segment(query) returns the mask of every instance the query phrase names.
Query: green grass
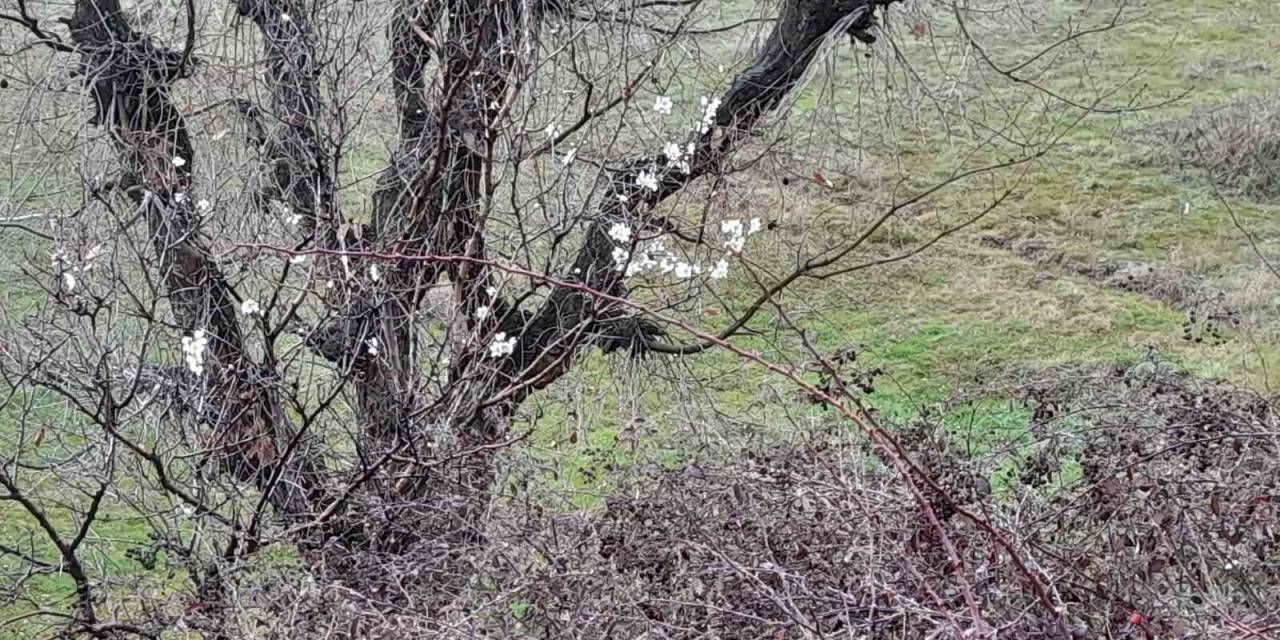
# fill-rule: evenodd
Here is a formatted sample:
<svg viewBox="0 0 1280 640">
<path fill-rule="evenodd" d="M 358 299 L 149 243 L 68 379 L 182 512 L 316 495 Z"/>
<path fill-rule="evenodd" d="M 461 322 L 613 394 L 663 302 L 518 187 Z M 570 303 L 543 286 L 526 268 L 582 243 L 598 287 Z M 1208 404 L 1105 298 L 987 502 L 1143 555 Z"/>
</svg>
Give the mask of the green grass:
<svg viewBox="0 0 1280 640">
<path fill-rule="evenodd" d="M 1152 0 L 1141 4 L 1134 22 L 1086 41 L 1092 54 L 1067 63 L 1042 79 L 1055 90 L 1088 97 L 1087 79 L 1102 87 L 1128 82 L 1115 97 L 1154 103 L 1192 91 L 1186 98 L 1155 110 L 1090 117 L 1033 165 L 1010 199 L 978 223 L 918 256 L 894 265 L 800 285 L 781 300 L 821 352 L 858 347 L 858 366 L 885 371 L 866 401 L 891 423 L 908 422 L 928 410 L 977 456 L 998 444 L 1025 442 L 1029 409 L 999 390 L 1031 372 L 1076 365 L 1134 364 L 1156 351 L 1165 362 L 1184 371 L 1270 389 L 1280 384 L 1277 368 L 1261 369 L 1257 361 L 1280 362 L 1280 326 L 1273 302 L 1277 290 L 1258 278 L 1258 263 L 1204 176 L 1157 162 L 1148 128 L 1204 106 L 1280 88 L 1280 31 L 1280 4 L 1268 1 Z M 531 490 L 569 495 L 562 508 L 595 508 L 612 485 L 614 468 L 643 464 L 675 465 L 720 437 L 783 437 L 796 425 L 840 422 L 836 416 L 802 400 L 786 382 L 721 350 L 680 359 L 659 357 L 640 362 L 592 354 L 558 384 L 527 403 L 517 427 L 533 425 L 529 451 L 542 464 Z M 817 80 L 797 100 L 794 114 L 833 119 L 789 132 L 808 157 L 789 160 L 784 173 L 804 178 L 819 169 L 840 186 L 832 192 L 798 181 L 781 198 L 771 186 L 760 186 L 762 215 L 806 223 L 834 205 L 840 227 L 773 237 L 780 248 L 764 250 L 760 263 L 782 271 L 795 243 L 816 243 L 824 233 L 845 233 L 893 187 L 920 188 L 958 168 L 999 160 L 1009 152 L 949 116 L 923 109 L 920 120 L 888 134 L 880 121 L 860 119 L 863 112 L 885 107 L 885 77 L 901 82 L 903 70 L 872 68 L 843 43 L 826 66 L 835 75 Z M 1248 331 L 1229 332 L 1221 345 L 1183 341 L 1184 310 L 1140 293 L 1125 292 L 1017 251 L 1033 243 L 1074 261 L 1132 260 L 1173 266 L 1250 311 Z M 877 236 L 867 252 L 887 252 L 933 236 L 939 223 L 979 210 L 1002 181 L 978 181 L 939 194 L 919 217 L 897 220 Z M 147 539 L 148 529 L 114 500 L 90 540 L 93 556 L 110 577 L 135 577 L 148 573 L 124 553 Z M 387 159 L 386 145 L 376 141 L 352 150 L 344 166 L 342 205 L 357 218 L 365 214 L 374 174 Z M 794 335 L 775 329 L 781 319 L 766 311 L 750 325 L 758 333 L 739 342 L 775 361 L 802 366 L 808 357 Z M 1280 206 L 1232 199 L 1238 218 L 1264 240 L 1280 239 Z M 22 258 L 3 262 L 5 305 L 14 314 L 44 298 L 12 284 Z M 72 586 L 65 577 L 45 577 L 32 582 L 27 595 L 50 606 L 63 606 Z M 652 90 L 673 96 L 684 119 L 690 119 L 707 87 L 674 81 Z M 1034 104 L 1036 91 L 996 78 L 976 90 L 1019 104 Z M 8 504 L 0 506 L 0 540 L 21 540 L 34 525 Z M 826 136 L 856 122 L 864 162 Z M 756 291 L 738 271 L 726 290 L 730 310 L 741 307 Z M 921 43 L 907 37 L 904 52 L 928 79 L 938 79 Z M 1069 107 L 1054 104 L 1029 120 L 1041 130 L 1075 116 Z M 32 180 L 0 182 L 0 199 L 41 195 Z M 960 392 L 991 388 L 992 393 L 937 413 L 935 406 Z M 737 47 L 728 37 L 704 41 L 707 55 L 727 55 Z M 699 318 L 713 325 L 728 312 L 708 304 Z M 992 476 L 996 491 L 1007 491 L 1007 466 Z M 58 508 L 56 526 L 66 532 L 77 523 Z M 1057 482 L 1068 485 L 1080 470 L 1067 464 Z M 981 243 L 983 237 L 1011 240 L 1008 249 Z M 931 30 L 945 35 L 948 17 L 940 14 Z M 719 21 L 742 17 L 728 2 Z M 0 605 L 0 620 L 23 609 Z M 1064 11 L 1081 3 L 1060 1 L 1052 6 Z M 10 418 L 0 429 L 11 434 L 18 424 Z M 78 498 L 55 490 L 48 499 Z"/>
<path fill-rule="evenodd" d="M 1159 141 L 1144 133 L 1149 125 L 1186 116 L 1199 107 L 1275 90 L 1280 80 L 1255 65 L 1280 65 L 1275 32 L 1257 26 L 1280 21 L 1280 6 L 1265 2 L 1237 3 L 1177 1 L 1140 3 L 1135 20 L 1089 40 L 1088 62 L 1070 62 L 1046 78 L 1045 85 L 1077 96 L 1084 77 L 1102 88 L 1125 82 L 1113 99 L 1148 103 L 1180 99 L 1149 111 L 1089 117 L 1037 163 L 1010 199 L 975 226 L 904 264 L 803 286 L 784 300 L 822 352 L 861 345 L 861 366 L 882 368 L 885 373 L 867 402 L 895 423 L 907 421 L 960 391 L 1012 383 L 1019 374 L 1071 365 L 1135 364 L 1155 354 L 1170 367 L 1205 377 L 1223 378 L 1268 389 L 1280 383 L 1273 367 L 1264 372 L 1258 361 L 1280 358 L 1280 329 L 1266 297 L 1275 291 L 1258 285 L 1258 264 L 1205 176 L 1153 161 Z M 1220 345 L 1183 340 L 1186 309 L 1140 293 L 1126 292 L 1010 250 L 980 246 L 983 236 L 1037 244 L 1080 264 L 1123 259 L 1171 266 L 1244 307 L 1257 309 L 1247 331 L 1231 331 Z M 754 423 L 822 412 L 793 399 L 791 407 L 763 406 L 761 387 L 786 385 L 720 351 L 690 358 L 684 366 L 685 383 L 700 385 L 715 410 Z M 922 185 L 955 169 L 1001 158 L 1001 151 L 938 119 L 911 128 L 897 139 L 891 177 Z M 944 423 L 996 441 L 1014 440 L 1027 423 L 1027 410 L 996 393 L 988 400 L 971 403 L 942 416 Z M 795 113 L 839 114 L 868 100 L 855 76 L 859 53 L 842 46 L 833 56 L 837 77 L 811 88 L 796 101 Z M 1280 206 L 1232 199 L 1237 216 L 1252 233 L 1264 238 L 1280 238 Z M 775 319 L 764 313 L 753 325 L 761 335 L 739 341 L 778 361 L 806 359 L 795 340 L 769 340 Z M 941 211 L 974 211 L 985 203 L 983 189 L 959 189 L 943 193 L 930 206 Z M 932 235 L 928 223 L 909 221 L 884 230 L 875 240 L 885 246 L 906 245 Z M 819 153 L 813 163 L 840 185 L 858 184 L 845 179 L 830 154 Z M 614 358 L 612 372 L 593 369 L 588 379 L 600 386 L 633 370 Z M 611 438 L 616 428 L 607 394 L 597 426 Z M 687 418 L 659 402 L 651 419 L 678 424 Z M 1060 105 L 1045 112 L 1041 125 L 1070 116 L 1072 109 Z M 1026 98 L 1027 88 L 997 81 L 998 90 Z M 732 298 L 742 305 L 754 291 L 745 285 Z M 1057 481 L 1067 483 L 1077 470 L 1063 469 Z M 825 206 L 822 195 L 810 199 L 816 209 Z M 660 384 L 659 396 L 673 389 Z"/>
</svg>

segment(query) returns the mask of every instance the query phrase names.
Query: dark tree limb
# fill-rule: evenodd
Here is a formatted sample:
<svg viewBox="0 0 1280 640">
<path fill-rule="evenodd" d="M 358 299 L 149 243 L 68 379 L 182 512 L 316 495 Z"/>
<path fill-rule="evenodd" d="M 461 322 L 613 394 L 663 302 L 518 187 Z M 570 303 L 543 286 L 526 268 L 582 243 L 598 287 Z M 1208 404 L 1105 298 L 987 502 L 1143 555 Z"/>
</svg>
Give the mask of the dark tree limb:
<svg viewBox="0 0 1280 640">
<path fill-rule="evenodd" d="M 270 111 L 274 125 L 268 132 L 258 117 L 258 126 L 263 132 L 261 145 L 265 163 L 270 168 L 272 191 L 300 217 L 300 227 L 307 239 L 325 247 L 336 247 L 343 220 L 337 206 L 330 154 L 321 135 L 321 98 L 319 86 L 320 64 L 312 21 L 306 6 L 294 0 L 235 0 L 238 12 L 254 21 L 260 30 L 267 64 L 267 81 L 271 97 Z"/>
<path fill-rule="evenodd" d="M 169 97 L 170 82 L 189 73 L 185 55 L 159 46 L 131 29 L 116 0 L 78 0 L 68 25 L 80 59 L 79 72 L 93 97 L 96 113 L 92 122 L 107 129 L 114 141 L 123 174 L 120 185 L 147 222 L 163 281 L 179 324 L 190 335 L 202 330 L 208 337 L 209 365 L 201 382 L 213 401 L 203 417 L 216 434 L 221 466 L 240 478 L 266 488 L 272 475 L 285 477 L 270 494 L 271 502 L 283 513 L 303 512 L 315 480 L 315 468 L 310 463 L 280 459 L 277 442 L 289 442 L 293 430 L 281 408 L 274 384 L 279 375 L 254 361 L 247 353 L 234 306 L 234 295 L 201 236 L 198 216 L 191 196 L 194 153 L 185 120 Z"/>
<path fill-rule="evenodd" d="M 625 274 L 616 267 L 613 252 L 618 245 L 606 233 L 612 222 L 641 219 L 665 200 L 699 178 L 718 171 L 725 160 L 802 81 L 825 43 L 836 33 L 852 33 L 864 40 L 874 24 L 875 10 L 898 0 L 788 0 L 783 6 L 770 35 L 749 68 L 740 73 L 714 113 L 714 125 L 697 137 L 687 173 L 663 156 L 637 158 L 609 175 L 585 240 L 567 280 L 584 283 L 589 289 L 619 296 L 626 295 Z M 529 391 L 553 382 L 560 374 L 548 370 L 569 362 L 562 351 L 576 351 L 589 343 L 583 340 L 565 341 L 565 333 L 576 330 L 586 337 L 602 337 L 606 345 L 616 347 L 620 338 L 629 338 L 629 345 L 646 340 L 646 332 L 630 326 L 622 311 L 578 289 L 559 288 L 520 330 L 520 347 L 511 359 L 510 371 L 526 379 L 540 380 Z M 659 186 L 654 192 L 640 186 L 637 179 L 643 170 L 656 172 Z M 584 323 L 594 328 L 581 333 L 580 329 Z"/>
</svg>

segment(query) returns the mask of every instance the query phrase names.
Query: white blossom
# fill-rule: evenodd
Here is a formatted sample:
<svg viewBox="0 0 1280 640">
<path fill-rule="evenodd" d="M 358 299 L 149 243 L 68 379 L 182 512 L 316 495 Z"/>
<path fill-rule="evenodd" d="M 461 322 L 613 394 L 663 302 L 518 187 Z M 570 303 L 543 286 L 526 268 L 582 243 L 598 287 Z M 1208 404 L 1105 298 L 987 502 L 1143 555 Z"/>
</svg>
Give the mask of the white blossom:
<svg viewBox="0 0 1280 640">
<path fill-rule="evenodd" d="M 205 212 L 209 211 L 211 207 L 211 203 L 206 199 L 202 199 L 197 202 L 197 209 L 201 212 Z"/>
<path fill-rule="evenodd" d="M 302 215 L 294 213 L 287 218 L 288 223 L 293 226 L 297 226 L 302 220 Z"/>
<path fill-rule="evenodd" d="M 623 222 L 614 222 L 611 226 L 607 234 L 616 242 L 623 244 L 630 243 L 632 236 L 632 231 L 629 225 Z"/>
<path fill-rule="evenodd" d="M 681 261 L 678 261 L 674 270 L 676 277 L 683 279 L 688 279 L 698 274 L 701 270 L 698 265 Z"/>
<path fill-rule="evenodd" d="M 686 156 L 678 143 L 668 143 L 664 148 L 663 154 L 667 157 L 669 164 L 684 174 L 690 173 L 690 168 L 689 156 Z M 693 147 L 691 144 L 689 147 L 691 156 Z"/>
<path fill-rule="evenodd" d="M 725 247 L 735 254 L 739 253 L 743 250 L 747 236 L 759 231 L 761 227 L 761 222 L 757 217 L 750 221 L 749 226 L 745 226 L 742 220 L 735 219 L 727 220 L 721 222 L 721 232 L 727 236 L 724 243 Z"/>
<path fill-rule="evenodd" d="M 655 111 L 663 115 L 671 115 L 673 108 L 673 101 L 671 97 L 663 95 L 664 96 L 659 96 L 655 99 L 654 110 Z"/>
<path fill-rule="evenodd" d="M 186 194 L 182 192 L 178 192 L 174 194 L 174 201 L 177 203 L 181 203 L 185 202 L 186 198 Z"/>
<path fill-rule="evenodd" d="M 703 115 L 699 131 L 703 134 L 707 133 L 715 122 L 716 114 L 721 104 L 720 97 L 711 98 L 703 97 L 701 101 L 703 108 Z"/>
<path fill-rule="evenodd" d="M 480 321 L 482 321 L 488 317 L 490 313 L 490 307 L 483 305 L 476 308 L 475 313 L 475 318 Z"/>
<path fill-rule="evenodd" d="M 291 20 L 291 16 L 287 13 L 282 13 L 281 16 L 281 20 L 284 22 L 290 22 Z"/>
<path fill-rule="evenodd" d="M 204 371 L 204 357 L 208 343 L 208 339 L 203 329 L 196 329 L 191 336 L 182 336 L 182 349 L 187 367 L 191 371 L 197 375 L 202 375 Z"/>
<path fill-rule="evenodd" d="M 369 268 L 369 275 L 371 280 L 375 282 L 379 282 L 381 275 L 380 270 L 377 264 L 372 264 Z"/>
<path fill-rule="evenodd" d="M 514 336 L 508 337 L 505 332 L 498 332 L 494 337 L 494 341 L 489 345 L 489 352 L 490 356 L 496 358 L 506 356 L 514 352 L 518 337 Z"/>
<path fill-rule="evenodd" d="M 181 167 L 183 166 L 188 162 L 180 156 L 175 156 L 172 160 L 172 164 L 176 167 Z"/>
<path fill-rule="evenodd" d="M 615 247 L 612 252 L 612 256 L 615 263 L 615 268 L 620 271 L 624 270 L 626 268 L 630 255 L 626 249 L 621 247 Z"/>
<path fill-rule="evenodd" d="M 240 309 L 241 313 L 245 315 L 253 315 L 261 313 L 261 308 L 258 302 L 252 299 L 246 299 L 241 302 Z"/>
<path fill-rule="evenodd" d="M 679 261 L 669 254 L 662 254 L 658 262 L 658 267 L 662 273 L 669 273 L 675 269 L 679 262 Z"/>
<path fill-rule="evenodd" d="M 574 160 L 576 155 L 576 149 L 571 149 L 562 156 L 561 160 L 561 164 L 566 167 L 570 165 Z"/>
<path fill-rule="evenodd" d="M 379 345 L 376 337 L 370 337 L 365 342 L 367 353 L 371 356 L 376 357 L 380 354 Z"/>
<path fill-rule="evenodd" d="M 641 251 L 632 258 L 631 262 L 627 265 L 626 274 L 628 277 L 648 270 L 657 265 L 658 261 L 654 258 L 655 252 L 652 246 Z M 660 242 L 657 246 L 661 247 Z"/>
<path fill-rule="evenodd" d="M 715 265 L 709 274 L 709 277 L 714 280 L 723 279 L 728 275 L 729 263 L 727 259 L 721 258 Z"/>
<path fill-rule="evenodd" d="M 77 280 L 73 274 L 69 272 L 63 272 L 62 277 L 62 284 L 64 289 L 69 292 L 74 290 L 77 284 Z"/>
<path fill-rule="evenodd" d="M 289 260 L 290 264 L 297 265 L 301 264 L 305 262 L 307 257 L 305 254 L 298 254 L 292 256 Z"/>
<path fill-rule="evenodd" d="M 659 185 L 657 177 L 655 172 L 651 170 L 644 170 L 637 176 L 636 181 L 637 185 L 652 192 L 658 191 Z"/>
<path fill-rule="evenodd" d="M 498 294 L 498 288 L 492 285 L 488 285 L 485 290 L 487 295 L 491 298 L 495 298 Z"/>
<path fill-rule="evenodd" d="M 558 123 L 553 122 L 547 126 L 544 132 L 548 140 L 554 140 L 560 133 L 560 127 Z"/>
</svg>

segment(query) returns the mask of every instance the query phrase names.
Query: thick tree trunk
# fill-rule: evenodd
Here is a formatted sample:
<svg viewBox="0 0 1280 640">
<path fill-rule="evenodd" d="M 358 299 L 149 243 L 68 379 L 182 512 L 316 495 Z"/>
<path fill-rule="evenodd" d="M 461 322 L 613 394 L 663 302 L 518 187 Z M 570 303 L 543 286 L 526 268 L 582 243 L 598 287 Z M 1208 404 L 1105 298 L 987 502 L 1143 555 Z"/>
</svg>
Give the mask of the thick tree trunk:
<svg viewBox="0 0 1280 640">
<path fill-rule="evenodd" d="M 506 435 L 508 418 L 528 395 L 562 377 L 585 347 L 644 343 L 654 328 L 579 288 L 557 288 L 540 308 L 526 316 L 490 294 L 490 270 L 478 262 L 436 262 L 412 259 L 381 265 L 381 279 L 344 262 L 344 284 L 325 300 L 335 319 L 313 335 L 312 347 L 354 374 L 366 459 L 395 452 L 397 460 L 370 482 L 376 497 L 432 503 L 465 520 L 492 480 L 491 452 Z M 336 201 L 330 155 L 322 134 L 317 43 L 305 7 L 294 0 L 237 0 L 238 11 L 252 18 L 263 34 L 274 125 L 261 139 L 274 193 L 305 220 L 303 241 L 328 249 L 371 249 L 383 254 L 485 257 L 483 206 L 498 124 L 535 62 L 539 21 L 563 3 L 478 0 L 402 1 L 392 27 L 393 80 L 400 113 L 400 143 L 374 197 L 374 217 L 365 232 L 347 235 Z M 270 383 L 277 377 L 247 357 L 230 289 L 201 238 L 191 190 L 192 147 L 183 118 L 169 99 L 168 84 L 190 72 L 190 56 L 162 49 L 130 30 L 115 0 L 78 0 L 71 25 L 84 76 L 99 109 L 95 121 L 108 129 L 117 142 L 127 193 L 146 215 L 174 311 L 187 331 L 206 330 L 213 358 L 206 387 L 216 402 L 207 418 L 224 448 L 225 467 L 267 489 L 275 476 L 285 481 L 270 494 L 274 505 L 284 512 L 301 512 L 317 484 L 315 463 L 282 460 L 281 451 L 295 436 Z M 877 8 L 895 0 L 785 0 L 775 27 L 759 54 L 721 99 L 708 128 L 691 140 L 695 149 L 686 171 L 661 155 L 636 158 L 607 174 L 571 273 L 560 278 L 616 296 L 626 295 L 625 274 L 616 268 L 608 227 L 619 220 L 643 228 L 657 205 L 698 178 L 718 170 L 737 147 L 803 80 L 825 41 L 843 31 L 865 38 Z M 427 405 L 418 395 L 421 374 L 415 334 L 427 291 L 446 273 L 452 282 L 457 333 L 480 337 L 453 352 L 444 396 Z M 519 338 L 515 351 L 508 357 L 490 358 L 483 340 L 500 330 Z M 637 181 L 641 171 L 657 171 L 659 187 L 651 191 Z M 452 452 L 449 465 L 438 464 L 440 452 Z M 481 305 L 494 310 L 484 319 L 474 313 Z M 420 445 L 438 445 L 429 456 Z"/>
<path fill-rule="evenodd" d="M 404 139 L 398 164 L 380 194 L 378 208 L 384 218 L 379 233 L 385 245 L 408 255 L 423 253 L 483 257 L 483 243 L 474 216 L 485 138 L 492 135 L 486 120 L 503 95 L 513 62 L 497 53 L 520 43 L 513 35 L 521 16 L 501 9 L 469 23 L 464 17 L 449 32 L 467 34 L 445 49 L 445 91 L 425 125 L 402 126 L 402 131 L 419 133 L 420 138 Z M 643 224 L 654 207 L 695 180 L 719 169 L 725 160 L 804 79 L 827 40 L 845 32 L 862 36 L 874 23 L 874 9 L 897 0 L 788 0 L 764 47 L 721 100 L 711 126 L 694 140 L 695 151 L 687 174 L 663 156 L 637 158 L 606 177 L 583 244 L 569 274 L 560 278 L 615 296 L 626 295 L 625 273 L 616 268 L 613 252 L 617 245 L 607 231 L 614 221 Z M 401 483 L 402 494 L 427 499 L 442 486 L 476 494 L 462 501 L 470 511 L 483 499 L 493 475 L 491 446 L 506 437 L 508 418 L 529 394 L 554 382 L 573 366 L 577 353 L 593 345 L 617 346 L 630 341 L 643 343 L 654 328 L 602 299 L 578 288 L 558 288 L 527 321 L 517 313 L 507 314 L 500 327 L 468 322 L 468 329 L 481 335 L 497 329 L 520 337 L 515 353 L 497 361 L 474 351 L 456 359 L 449 374 L 452 382 L 446 394 L 422 420 L 425 425 L 444 425 L 450 437 L 449 450 L 469 452 L 450 467 L 444 482 Z M 487 281 L 484 268 L 454 269 L 455 299 L 464 318 L 480 303 L 506 310 L 505 302 L 489 300 L 479 289 Z M 409 262 L 401 269 L 402 287 L 411 288 L 437 276 L 420 262 Z M 640 172 L 657 167 L 660 187 L 651 192 L 637 183 Z M 450 79 L 469 75 L 481 81 L 452 93 Z M 387 318 L 383 331 L 400 337 L 407 326 Z M 402 111 L 417 109 L 412 100 L 401 100 Z M 392 211 L 403 226 L 391 226 L 386 220 Z M 424 149 L 436 159 L 434 165 L 423 160 Z M 402 123 L 415 115 L 402 113 Z"/>
<path fill-rule="evenodd" d="M 148 225 L 163 282 L 179 325 L 191 336 L 202 331 L 207 338 L 208 364 L 195 376 L 210 398 L 203 419 L 213 428 L 218 459 L 226 470 L 268 492 L 271 503 L 283 513 L 304 512 L 315 480 L 314 467 L 295 457 L 286 461 L 281 452 L 294 440 L 294 431 L 281 410 L 274 383 L 279 376 L 249 358 L 235 311 L 233 294 L 201 236 L 192 187 L 193 149 L 185 122 L 169 97 L 169 83 L 190 73 L 190 56 L 163 49 L 130 29 L 116 0 L 78 0 L 68 27 L 80 59 L 79 72 L 93 96 L 96 112 L 93 122 L 107 129 L 116 144 L 122 175 L 117 186 L 142 213 Z"/>
</svg>

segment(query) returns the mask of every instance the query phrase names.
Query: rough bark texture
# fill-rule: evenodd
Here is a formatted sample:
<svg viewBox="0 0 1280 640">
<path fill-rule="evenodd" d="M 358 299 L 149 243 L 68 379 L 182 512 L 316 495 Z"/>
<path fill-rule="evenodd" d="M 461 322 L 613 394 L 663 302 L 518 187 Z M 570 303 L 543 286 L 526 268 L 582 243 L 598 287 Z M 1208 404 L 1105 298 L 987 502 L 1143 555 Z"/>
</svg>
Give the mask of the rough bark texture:
<svg viewBox="0 0 1280 640">
<path fill-rule="evenodd" d="M 117 0 L 79 0 L 69 23 L 72 40 L 80 56 L 79 70 L 94 101 L 96 114 L 92 122 L 107 129 L 116 144 L 121 171 L 117 186 L 141 212 L 149 228 L 160 274 L 177 321 L 187 335 L 203 330 L 208 337 L 208 363 L 199 381 L 208 395 L 204 417 L 216 436 L 210 446 L 223 466 L 234 475 L 270 492 L 270 501 L 284 513 L 304 511 L 315 471 L 305 463 L 282 466 L 281 449 L 293 441 L 293 428 L 282 412 L 276 392 L 277 373 L 249 358 L 235 310 L 233 293 L 202 239 L 192 189 L 193 148 L 185 121 L 169 97 L 169 84 L 191 72 L 189 56 L 161 48 L 129 27 Z"/>
<path fill-rule="evenodd" d="M 235 0 L 238 12 L 254 21 L 260 29 L 267 65 L 266 79 L 271 91 L 271 122 L 276 123 L 261 142 L 264 162 L 270 170 L 270 196 L 283 200 L 300 219 L 300 227 L 309 239 L 323 246 L 334 246 L 342 220 L 336 202 L 330 155 L 323 141 L 320 118 L 322 109 L 319 85 L 320 70 L 315 35 L 307 7 L 293 0 Z"/>
<path fill-rule="evenodd" d="M 373 218 L 367 228 L 352 231 L 336 205 L 333 150 L 326 148 L 319 63 L 322 56 L 306 7 L 293 0 L 236 0 L 237 10 L 261 30 L 271 101 L 269 126 L 260 118 L 259 144 L 270 172 L 268 196 L 283 201 L 304 220 L 302 244 L 333 250 L 369 250 L 403 256 L 468 256 L 473 262 L 410 260 L 378 264 L 385 275 L 376 279 L 354 260 L 341 260 L 342 284 L 324 299 L 334 319 L 311 333 L 309 345 L 349 373 L 355 386 L 366 461 L 395 452 L 398 462 L 362 480 L 378 500 L 410 498 L 439 505 L 455 524 L 474 517 L 475 496 L 483 496 L 492 477 L 491 447 L 505 437 L 508 418 L 530 393 L 555 381 L 573 366 L 576 355 L 589 346 L 641 348 L 657 328 L 580 289 L 559 287 L 540 308 L 524 312 L 490 296 L 483 214 L 498 124 L 536 62 L 539 22 L 565 6 L 516 0 L 399 1 L 392 24 L 392 76 L 400 118 L 400 140 L 373 198 Z M 266 488 L 277 474 L 284 480 L 271 496 L 279 511 L 301 513 L 314 489 L 316 463 L 296 456 L 282 467 L 280 453 L 295 437 L 272 387 L 277 374 L 248 357 L 228 286 L 200 236 L 199 217 L 192 209 L 192 147 L 184 120 L 168 97 L 170 83 L 191 73 L 189 54 L 163 50 L 129 28 L 115 0 L 78 0 L 71 33 L 102 124 L 117 140 L 126 191 L 146 215 L 175 315 L 187 330 L 205 329 L 213 356 L 206 387 L 216 409 L 206 418 L 220 437 L 227 469 Z M 766 44 L 721 100 L 711 125 L 690 141 L 695 149 L 686 173 L 662 155 L 635 158 L 606 174 L 571 272 L 560 279 L 620 297 L 628 292 L 606 229 L 617 220 L 643 228 L 657 205 L 703 175 L 717 172 L 731 153 L 802 81 L 826 40 L 844 31 L 865 40 L 876 9 L 895 0 L 786 0 Z M 456 332 L 480 339 L 459 342 L 451 360 L 444 395 L 429 403 L 418 395 L 420 354 L 416 335 L 429 289 L 447 274 L 452 288 Z M 486 338 L 499 331 L 519 337 L 516 351 L 506 358 L 489 358 Z M 428 441 L 439 451 L 459 452 L 456 465 L 418 465 Z M 645 190 L 636 179 L 646 170 L 658 173 L 659 189 Z M 473 313 L 482 304 L 493 311 L 483 320 Z M 339 274 L 338 260 L 328 259 L 326 269 Z M 378 531 L 360 536 L 372 543 Z"/>
</svg>

